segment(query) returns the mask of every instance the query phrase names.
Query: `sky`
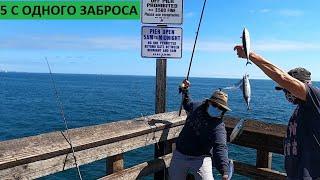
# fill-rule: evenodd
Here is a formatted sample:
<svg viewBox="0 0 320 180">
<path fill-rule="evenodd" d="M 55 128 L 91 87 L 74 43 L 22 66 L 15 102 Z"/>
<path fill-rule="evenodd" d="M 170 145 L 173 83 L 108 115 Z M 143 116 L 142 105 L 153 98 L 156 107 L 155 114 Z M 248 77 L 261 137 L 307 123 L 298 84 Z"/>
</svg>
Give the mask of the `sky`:
<svg viewBox="0 0 320 180">
<path fill-rule="evenodd" d="M 320 62 L 319 58 L 320 46 L 320 14 L 319 10 L 320 0 L 310 0 L 306 1 L 294 0 L 208 0 L 200 30 L 190 75 L 194 77 L 241 78 L 244 73 L 249 73 L 251 78 L 260 79 L 267 78 L 257 66 L 253 65 L 245 66 L 246 61 L 238 59 L 233 49 L 234 45 L 241 44 L 241 35 L 244 27 L 248 28 L 250 32 L 252 49 L 285 71 L 295 67 L 304 67 L 311 71 L 313 80 L 320 81 Z M 142 23 L 138 20 L 0 20 L 0 70 L 44 73 L 49 72 L 43 57 L 48 57 L 53 72 L 58 73 L 133 75 L 155 75 L 156 59 L 150 58 L 142 58 L 140 53 L 141 29 Z M 183 41 L 183 51 L 181 59 L 168 59 L 167 75 L 183 77 L 187 72 L 202 6 L 204 0 L 184 0 Z"/>
</svg>

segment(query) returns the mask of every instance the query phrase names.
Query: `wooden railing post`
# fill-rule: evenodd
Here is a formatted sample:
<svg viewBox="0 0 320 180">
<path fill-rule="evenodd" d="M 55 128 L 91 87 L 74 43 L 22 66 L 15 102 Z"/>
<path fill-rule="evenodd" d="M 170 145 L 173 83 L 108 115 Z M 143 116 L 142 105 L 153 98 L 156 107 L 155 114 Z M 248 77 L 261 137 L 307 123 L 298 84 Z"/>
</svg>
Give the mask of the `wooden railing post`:
<svg viewBox="0 0 320 180">
<path fill-rule="evenodd" d="M 166 108 L 166 78 L 167 60 L 165 59 L 157 59 L 156 62 L 156 90 L 155 109 L 155 113 L 164 113 Z M 155 146 L 154 158 L 156 158 L 160 157 L 164 155 L 167 147 L 165 143 L 163 142 L 162 142 Z M 166 174 L 165 170 L 160 171 L 154 174 L 154 180 L 164 180 L 166 176 Z"/>
<path fill-rule="evenodd" d="M 256 167 L 261 168 L 267 168 L 271 169 L 272 163 L 272 153 L 265 151 L 261 150 L 257 150 L 256 165 Z"/>
<path fill-rule="evenodd" d="M 124 165 L 123 154 L 119 154 L 117 155 L 111 156 L 107 158 L 106 170 L 107 174 L 111 174 L 122 170 L 124 169 Z"/>
</svg>

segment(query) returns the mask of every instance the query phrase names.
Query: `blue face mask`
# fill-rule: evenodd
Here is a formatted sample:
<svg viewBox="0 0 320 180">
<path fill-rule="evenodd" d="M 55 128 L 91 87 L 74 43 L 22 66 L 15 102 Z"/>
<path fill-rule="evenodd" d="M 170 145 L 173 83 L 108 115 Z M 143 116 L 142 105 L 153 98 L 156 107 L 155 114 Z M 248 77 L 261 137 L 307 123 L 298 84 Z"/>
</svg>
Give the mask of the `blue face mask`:
<svg viewBox="0 0 320 180">
<path fill-rule="evenodd" d="M 209 116 L 213 117 L 217 117 L 217 118 L 221 117 L 222 111 L 216 107 L 211 105 L 209 105 L 208 110 L 208 112 Z"/>
</svg>

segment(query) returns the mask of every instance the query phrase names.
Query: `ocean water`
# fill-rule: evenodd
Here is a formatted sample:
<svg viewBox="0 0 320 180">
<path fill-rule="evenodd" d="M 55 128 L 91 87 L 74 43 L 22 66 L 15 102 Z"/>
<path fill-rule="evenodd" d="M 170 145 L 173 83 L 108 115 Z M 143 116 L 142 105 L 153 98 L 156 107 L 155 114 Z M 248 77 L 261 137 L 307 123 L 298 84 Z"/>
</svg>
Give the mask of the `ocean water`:
<svg viewBox="0 0 320 180">
<path fill-rule="evenodd" d="M 154 113 L 155 87 L 155 77 L 143 76 L 85 75 L 61 74 L 53 74 L 65 111 L 68 122 L 69 128 L 73 128 L 93 125 L 134 118 L 143 115 L 150 115 Z M 0 141 L 35 135 L 43 133 L 62 130 L 64 129 L 63 122 L 59 113 L 60 109 L 57 105 L 52 82 L 49 74 L 21 73 L 0 73 Z M 292 112 L 294 107 L 286 101 L 282 92 L 278 92 L 274 90 L 274 82 L 267 80 L 251 80 L 252 94 L 251 106 L 252 110 L 247 113 L 241 90 L 227 91 L 229 95 L 229 104 L 232 110 L 229 114 L 233 116 L 255 119 L 271 123 L 286 124 Z M 191 85 L 190 92 L 193 100 L 201 100 L 210 96 L 213 90 L 231 85 L 237 83 L 240 79 L 194 78 L 190 77 Z M 178 111 L 181 98 L 177 91 L 177 87 L 184 78 L 172 77 L 168 77 L 167 82 L 167 111 Z M 125 153 L 125 166 L 129 167 L 153 158 L 153 146 L 149 146 Z M 255 150 L 234 145 L 229 145 L 229 156 L 233 159 L 252 164 L 255 164 Z M 80 167 L 84 179 L 96 179 L 105 175 L 105 160 L 102 160 L 86 165 Z M 41 178 L 42 179 L 77 179 L 77 174 L 75 169 L 71 169 L 63 172 Z M 280 171 L 284 171 L 283 162 L 283 156 L 274 154 L 273 159 L 273 168 Z M 241 176 L 235 176 L 235 179 L 247 179 Z M 218 177 L 216 171 L 214 176 Z"/>
</svg>

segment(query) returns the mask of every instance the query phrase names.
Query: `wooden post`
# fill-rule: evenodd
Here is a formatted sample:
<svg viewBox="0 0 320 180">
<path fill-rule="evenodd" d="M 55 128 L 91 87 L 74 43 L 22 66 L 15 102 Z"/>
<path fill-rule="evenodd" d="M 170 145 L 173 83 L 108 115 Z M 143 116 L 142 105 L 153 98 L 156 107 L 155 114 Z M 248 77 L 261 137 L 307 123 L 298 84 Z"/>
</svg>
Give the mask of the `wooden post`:
<svg viewBox="0 0 320 180">
<path fill-rule="evenodd" d="M 156 91 L 155 112 L 156 114 L 165 112 L 166 106 L 166 78 L 167 60 L 165 59 L 157 59 L 156 64 Z"/>
<path fill-rule="evenodd" d="M 107 162 L 106 167 L 107 175 L 123 170 L 124 168 L 123 154 L 119 154 L 117 155 L 111 156 L 107 158 Z"/>
<path fill-rule="evenodd" d="M 261 168 L 267 168 L 271 169 L 272 163 L 272 153 L 261 150 L 257 150 L 256 165 L 256 167 Z"/>
<path fill-rule="evenodd" d="M 167 60 L 165 59 L 157 59 L 156 62 L 156 87 L 155 112 L 156 114 L 165 112 L 166 106 L 166 78 Z M 155 145 L 154 158 L 156 158 L 160 157 L 164 155 L 166 150 L 166 144 L 162 142 L 157 144 L 159 145 Z M 161 171 L 154 174 L 154 179 L 157 180 L 164 180 L 166 176 L 166 174 L 165 169 Z"/>
</svg>

